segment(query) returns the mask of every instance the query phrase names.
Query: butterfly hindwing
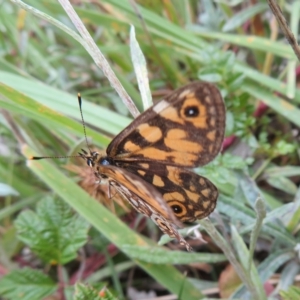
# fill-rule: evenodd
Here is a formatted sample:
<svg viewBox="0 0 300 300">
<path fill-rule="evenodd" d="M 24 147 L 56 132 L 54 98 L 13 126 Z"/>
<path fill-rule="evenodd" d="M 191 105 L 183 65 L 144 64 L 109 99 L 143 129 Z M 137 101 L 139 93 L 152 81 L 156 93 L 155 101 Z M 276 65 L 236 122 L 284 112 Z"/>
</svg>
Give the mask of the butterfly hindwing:
<svg viewBox="0 0 300 300">
<path fill-rule="evenodd" d="M 208 179 L 186 169 L 160 164 L 161 165 L 141 163 L 142 164 L 130 164 L 128 170 L 132 173 L 139 175 L 153 186 L 159 191 L 163 198 L 171 208 L 176 217 L 182 222 L 193 222 L 198 219 L 201 219 L 209 215 L 215 208 L 218 195 L 218 189 Z"/>
<path fill-rule="evenodd" d="M 182 224 L 177 220 L 169 206 L 168 206 L 160 193 L 150 184 L 138 176 L 122 168 L 117 167 L 112 165 L 104 166 L 99 165 L 97 170 L 101 175 L 106 177 L 109 184 L 117 189 L 130 203 L 134 208 L 149 217 L 151 217 L 151 212 L 146 211 L 147 207 L 151 207 L 153 211 L 157 211 L 165 218 L 179 226 Z M 148 204 L 146 208 L 140 203 L 143 201 Z M 143 199 L 135 202 L 135 197 L 137 199 Z"/>
<path fill-rule="evenodd" d="M 103 176 L 107 177 L 110 186 L 114 188 L 139 212 L 147 216 L 153 220 L 163 232 L 171 237 L 175 238 L 190 251 L 193 249 L 190 246 L 180 234 L 176 227 L 182 227 L 182 225 L 175 217 L 171 208 L 162 197 L 162 195 L 151 185 L 143 180 L 138 176 L 123 169 L 112 166 L 99 166 L 98 170 Z"/>
</svg>

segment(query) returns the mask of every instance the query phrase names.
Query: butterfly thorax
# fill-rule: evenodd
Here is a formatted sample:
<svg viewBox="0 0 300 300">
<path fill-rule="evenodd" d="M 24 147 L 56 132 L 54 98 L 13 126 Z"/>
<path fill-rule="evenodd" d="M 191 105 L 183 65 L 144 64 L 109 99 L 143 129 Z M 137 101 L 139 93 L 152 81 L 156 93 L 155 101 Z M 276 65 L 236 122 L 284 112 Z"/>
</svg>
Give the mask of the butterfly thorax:
<svg viewBox="0 0 300 300">
<path fill-rule="evenodd" d="M 114 163 L 113 159 L 107 156 L 103 156 L 99 157 L 99 158 L 97 162 L 97 164 L 105 166 L 110 165 L 114 165 Z"/>
</svg>

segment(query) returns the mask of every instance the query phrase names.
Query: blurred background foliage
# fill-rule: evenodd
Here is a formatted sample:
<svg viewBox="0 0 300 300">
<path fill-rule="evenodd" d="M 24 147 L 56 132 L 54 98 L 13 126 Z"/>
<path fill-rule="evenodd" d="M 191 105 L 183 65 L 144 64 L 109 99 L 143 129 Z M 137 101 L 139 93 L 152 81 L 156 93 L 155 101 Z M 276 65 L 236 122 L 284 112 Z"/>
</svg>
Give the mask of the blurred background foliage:
<svg viewBox="0 0 300 300">
<path fill-rule="evenodd" d="M 296 286 L 299 281 L 299 190 L 300 170 L 299 161 L 300 91 L 297 86 L 299 71 L 296 58 L 265 1 L 208 1 L 204 0 L 144 1 L 111 0 L 97 1 L 72 1 L 72 5 L 104 55 L 123 86 L 141 112 L 143 107 L 130 54 L 130 25 L 134 26 L 137 40 L 146 59 L 149 81 L 154 103 L 174 89 L 194 80 L 201 80 L 216 83 L 224 97 L 227 109 L 226 137 L 221 155 L 207 166 L 195 170 L 213 181 L 219 187 L 220 195 L 216 211 L 210 216 L 211 224 L 200 220 L 198 229 L 206 243 L 197 238 L 187 239 L 196 252 L 185 253 L 181 246 L 165 237 L 160 240 L 160 244 L 166 244 L 172 251 L 157 246 L 161 233 L 152 222 L 135 213 L 116 194 L 112 200 L 108 199 L 105 187 L 95 187 L 93 175 L 81 161 L 75 158 L 28 162 L 30 155 L 75 155 L 85 144 L 76 95 L 79 91 L 83 98 L 83 110 L 89 141 L 94 147 L 105 149 L 112 137 L 119 133 L 133 119 L 128 110 L 84 47 L 71 35 L 48 21 L 50 15 L 57 24 L 62 23 L 72 31 L 77 31 L 58 1 L 25 1 L 43 15 L 38 17 L 20 7 L 17 1 L 1 0 L 0 5 L 0 271 L 0 295 L 5 299 L 78 299 L 145 299 L 168 295 L 169 299 L 199 299 L 204 297 L 249 299 L 267 299 L 280 294 L 283 299 L 298 299 L 299 291 Z M 292 0 L 280 2 L 282 10 L 294 34 L 298 38 L 300 3 Z"/>
</svg>

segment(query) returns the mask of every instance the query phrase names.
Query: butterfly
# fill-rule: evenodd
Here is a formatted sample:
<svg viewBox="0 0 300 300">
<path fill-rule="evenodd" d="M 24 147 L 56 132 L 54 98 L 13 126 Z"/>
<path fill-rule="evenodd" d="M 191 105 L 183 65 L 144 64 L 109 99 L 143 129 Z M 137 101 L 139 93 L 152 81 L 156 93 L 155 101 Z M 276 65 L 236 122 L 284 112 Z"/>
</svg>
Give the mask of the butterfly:
<svg viewBox="0 0 300 300">
<path fill-rule="evenodd" d="M 92 150 L 87 151 L 83 150 L 79 154 L 93 170 L 98 182 L 107 182 L 109 189 L 113 188 L 139 212 L 152 219 L 164 233 L 176 239 L 190 251 L 191 247 L 178 231 L 178 227 L 182 227 L 182 222 L 193 222 L 209 215 L 215 208 L 218 195 L 218 191 L 214 184 L 206 178 L 186 169 L 205 165 L 215 158 L 221 149 L 225 128 L 225 106 L 219 90 L 212 84 L 198 81 L 179 88 L 145 111 L 111 141 L 104 155 Z"/>
</svg>

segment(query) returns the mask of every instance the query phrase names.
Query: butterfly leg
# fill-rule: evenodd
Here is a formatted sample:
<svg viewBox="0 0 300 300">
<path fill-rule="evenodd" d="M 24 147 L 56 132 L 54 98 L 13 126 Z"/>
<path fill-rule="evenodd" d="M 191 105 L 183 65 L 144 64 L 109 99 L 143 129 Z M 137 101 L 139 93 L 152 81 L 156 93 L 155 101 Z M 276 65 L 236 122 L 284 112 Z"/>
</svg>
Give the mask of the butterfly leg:
<svg viewBox="0 0 300 300">
<path fill-rule="evenodd" d="M 108 192 L 107 190 L 108 198 L 111 199 L 115 197 L 115 196 L 118 192 L 117 188 L 116 190 L 115 182 L 112 180 L 108 180 L 107 185 L 108 183 Z M 115 192 L 112 196 L 111 188 L 114 188 Z M 119 192 L 123 197 L 125 196 L 123 194 Z"/>
<path fill-rule="evenodd" d="M 98 179 L 94 182 L 97 184 L 100 184 L 101 182 L 101 177 L 99 176 L 99 172 L 97 171 L 94 172 L 95 178 Z"/>
<path fill-rule="evenodd" d="M 151 218 L 158 226 L 162 231 L 164 233 L 168 235 L 172 238 L 174 238 L 182 245 L 186 247 L 187 251 L 191 252 L 193 249 L 188 243 L 182 236 L 178 231 L 176 227 L 171 223 L 161 216 L 158 215 L 154 213 L 151 216 Z"/>
<path fill-rule="evenodd" d="M 109 182 L 108 187 L 108 193 L 107 191 L 108 195 L 108 198 L 111 199 L 112 198 L 111 193 L 111 186 L 112 186 Z"/>
</svg>

